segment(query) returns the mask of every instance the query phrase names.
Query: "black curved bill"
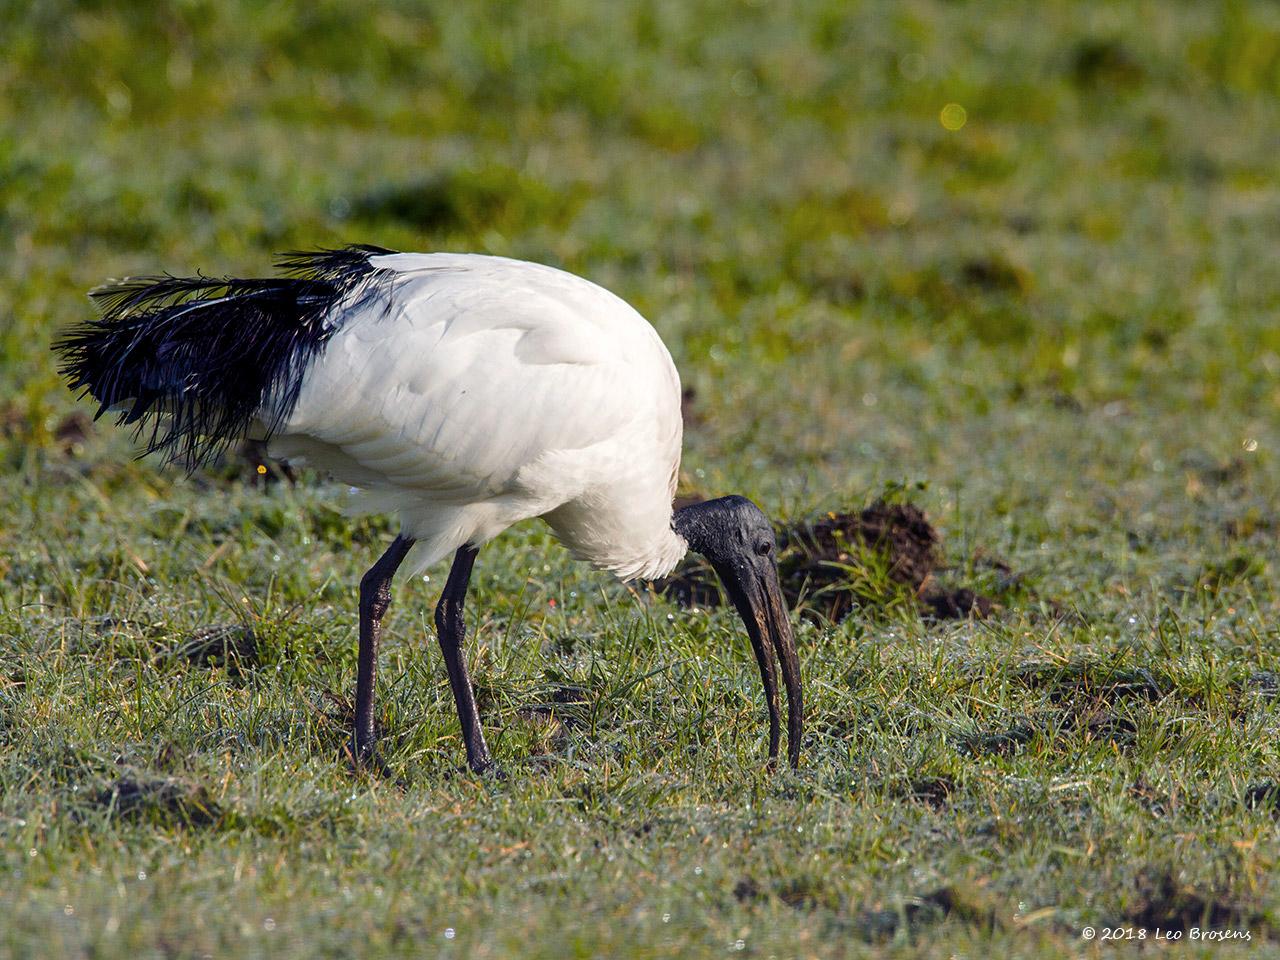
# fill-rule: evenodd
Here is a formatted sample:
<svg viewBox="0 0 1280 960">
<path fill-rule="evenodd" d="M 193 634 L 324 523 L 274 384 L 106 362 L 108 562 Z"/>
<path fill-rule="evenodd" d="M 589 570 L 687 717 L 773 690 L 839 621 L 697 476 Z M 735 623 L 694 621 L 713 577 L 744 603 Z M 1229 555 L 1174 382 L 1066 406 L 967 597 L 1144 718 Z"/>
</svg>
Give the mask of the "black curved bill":
<svg viewBox="0 0 1280 960">
<path fill-rule="evenodd" d="M 761 672 L 769 718 L 769 762 L 775 763 L 779 750 L 781 721 L 774 664 L 775 657 L 780 668 L 788 702 L 788 759 L 793 768 L 798 767 L 803 729 L 803 702 L 800 669 L 785 602 L 774 562 L 769 557 L 742 570 L 721 571 L 721 578 L 746 627 Z"/>
</svg>

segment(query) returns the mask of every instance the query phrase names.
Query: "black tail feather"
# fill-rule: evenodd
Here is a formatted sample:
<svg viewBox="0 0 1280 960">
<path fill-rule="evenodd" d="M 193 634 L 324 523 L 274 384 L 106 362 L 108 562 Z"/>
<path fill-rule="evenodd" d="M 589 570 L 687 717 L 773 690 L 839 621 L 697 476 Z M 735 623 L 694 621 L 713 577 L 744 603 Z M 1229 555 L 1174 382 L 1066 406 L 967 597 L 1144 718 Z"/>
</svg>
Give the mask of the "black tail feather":
<svg viewBox="0 0 1280 960">
<path fill-rule="evenodd" d="M 264 279 L 141 277 L 111 283 L 90 293 L 102 316 L 70 331 L 53 345 L 71 389 L 92 396 L 100 405 L 97 417 L 113 408 L 120 411 L 120 424 L 136 424 L 136 437 L 145 440 L 146 452 L 162 451 L 166 461 L 182 461 L 189 470 L 216 457 L 228 445 L 243 436 L 255 417 L 267 416 L 267 430 L 275 430 L 297 403 L 305 370 L 336 330 L 341 314 L 334 307 L 386 289 L 368 259 L 395 251 L 364 245 L 339 249 L 285 254 L 277 263 L 285 276 Z"/>
</svg>

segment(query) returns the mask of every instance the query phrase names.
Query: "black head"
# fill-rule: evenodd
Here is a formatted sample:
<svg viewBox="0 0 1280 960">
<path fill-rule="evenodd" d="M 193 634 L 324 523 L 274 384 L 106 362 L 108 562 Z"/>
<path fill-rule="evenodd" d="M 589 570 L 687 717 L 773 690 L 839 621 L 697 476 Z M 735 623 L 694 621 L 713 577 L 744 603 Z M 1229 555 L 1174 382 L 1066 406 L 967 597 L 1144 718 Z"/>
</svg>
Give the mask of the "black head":
<svg viewBox="0 0 1280 960">
<path fill-rule="evenodd" d="M 776 540 L 773 527 L 767 516 L 749 499 L 735 494 L 717 499 L 702 502 L 677 511 L 673 519 L 673 527 L 688 543 L 691 549 L 703 556 L 718 569 L 721 564 L 730 565 L 770 558 L 776 549 Z"/>
<path fill-rule="evenodd" d="M 799 666 L 777 569 L 775 531 L 767 516 L 751 501 L 740 496 L 729 496 L 684 507 L 674 514 L 672 527 L 693 549 L 711 563 L 745 624 L 762 674 L 770 720 L 769 760 L 776 759 L 780 738 L 780 721 L 774 660 L 776 654 L 788 696 L 788 755 L 792 766 L 798 766 L 803 720 L 802 694 Z"/>
</svg>

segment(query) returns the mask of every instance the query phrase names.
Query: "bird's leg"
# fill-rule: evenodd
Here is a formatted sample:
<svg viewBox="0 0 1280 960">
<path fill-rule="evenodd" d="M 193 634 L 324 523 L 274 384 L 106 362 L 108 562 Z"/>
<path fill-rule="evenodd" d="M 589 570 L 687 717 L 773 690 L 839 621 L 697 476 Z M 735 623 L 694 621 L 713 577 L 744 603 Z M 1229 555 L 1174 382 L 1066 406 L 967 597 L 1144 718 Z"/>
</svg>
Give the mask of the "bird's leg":
<svg viewBox="0 0 1280 960">
<path fill-rule="evenodd" d="M 459 717 L 469 765 L 477 773 L 485 771 L 492 763 L 483 735 L 478 712 L 462 648 L 465 633 L 464 602 L 474 562 L 478 551 L 468 544 L 458 549 L 445 586 L 435 612 L 436 627 Z"/>
<path fill-rule="evenodd" d="M 356 694 L 356 714 L 354 736 L 354 758 L 357 763 L 365 762 L 372 757 L 375 741 L 374 718 L 374 689 L 382 618 L 391 601 L 391 580 L 415 541 L 398 535 L 388 549 L 363 577 L 360 584 L 358 672 Z"/>
</svg>

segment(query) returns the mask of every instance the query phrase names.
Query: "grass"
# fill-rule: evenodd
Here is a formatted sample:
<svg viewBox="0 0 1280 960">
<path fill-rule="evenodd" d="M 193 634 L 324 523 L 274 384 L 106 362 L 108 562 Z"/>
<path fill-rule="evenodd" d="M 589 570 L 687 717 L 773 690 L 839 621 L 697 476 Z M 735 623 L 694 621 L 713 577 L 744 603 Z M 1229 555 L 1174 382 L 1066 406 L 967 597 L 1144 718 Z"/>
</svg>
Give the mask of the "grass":
<svg viewBox="0 0 1280 960">
<path fill-rule="evenodd" d="M 1267 3 L 687 3 L 378 5 L 203 2 L 122 6 L 51 2 L 0 6 L 0 507 L 0 950 L 11 956 L 687 956 L 1128 955 L 1133 943 L 1084 944 L 1082 926 L 1184 931 L 1181 949 L 1214 957 L 1273 948 L 1277 937 L 1277 754 L 1280 287 L 1274 141 L 1280 117 L 1280 15 Z M 810 713 L 803 770 L 766 775 L 756 667 L 731 613 L 684 610 L 574 565 L 536 524 L 514 530 L 481 553 L 469 613 L 472 674 L 503 781 L 467 776 L 448 688 L 428 626 L 441 569 L 398 587 L 383 656 L 380 717 L 391 778 L 354 777 L 341 757 L 354 678 L 354 588 L 392 530 L 381 518 L 348 523 L 331 484 L 250 486 L 231 467 L 186 478 L 137 461 L 123 432 L 77 420 L 47 347 L 56 330 L 88 315 L 83 292 L 106 277 L 161 270 L 253 274 L 278 250 L 359 241 L 409 249 L 473 249 L 557 263 L 611 287 L 653 319 L 695 392 L 682 481 L 687 490 L 748 493 L 779 518 L 801 518 L 905 489 L 941 529 L 953 581 L 983 586 L 995 556 L 1023 578 L 991 619 L 934 623 L 908 604 L 864 605 L 841 624 L 797 620 Z M 1248 944 L 1204 944 L 1190 929 L 1249 930 Z"/>
</svg>

